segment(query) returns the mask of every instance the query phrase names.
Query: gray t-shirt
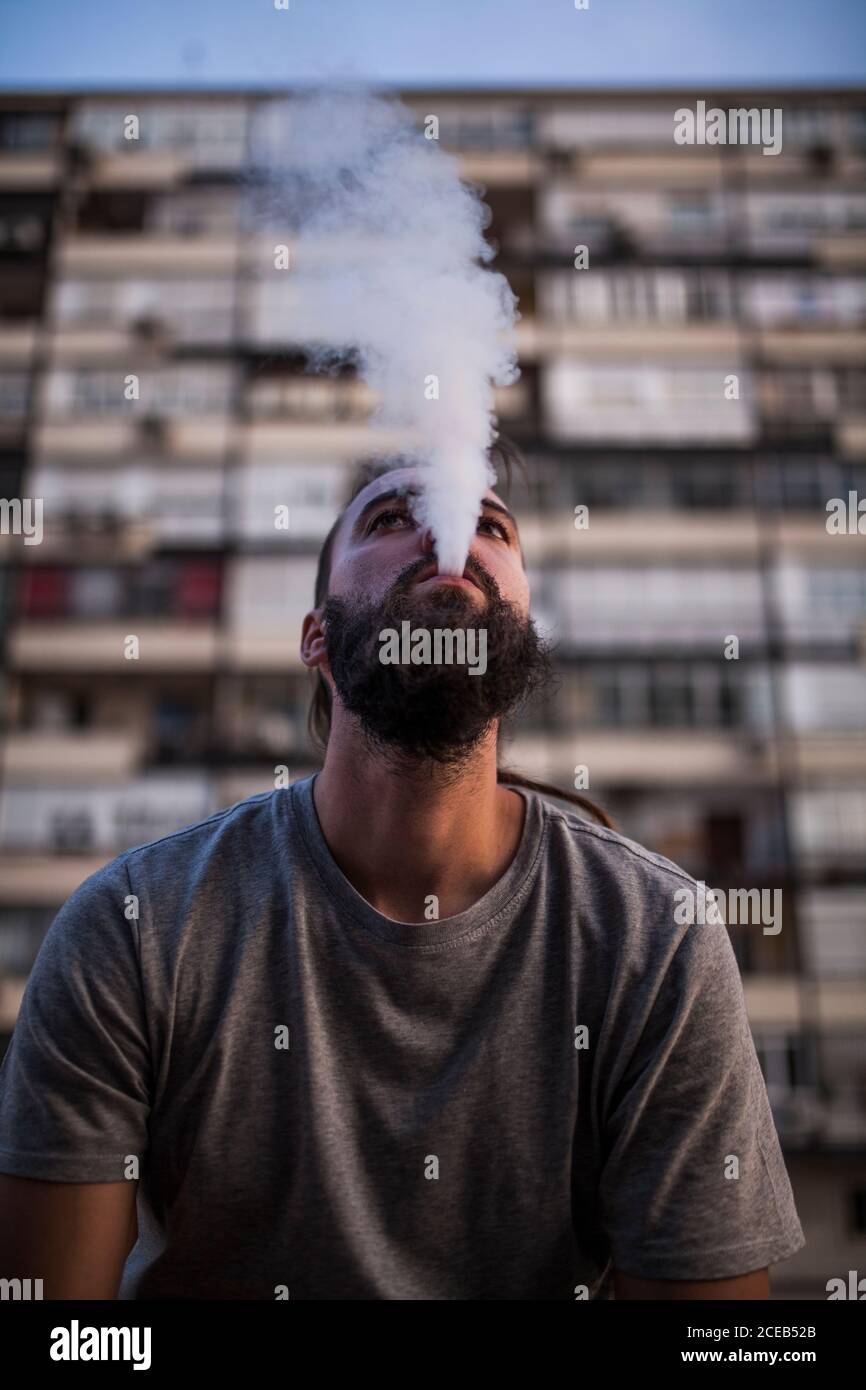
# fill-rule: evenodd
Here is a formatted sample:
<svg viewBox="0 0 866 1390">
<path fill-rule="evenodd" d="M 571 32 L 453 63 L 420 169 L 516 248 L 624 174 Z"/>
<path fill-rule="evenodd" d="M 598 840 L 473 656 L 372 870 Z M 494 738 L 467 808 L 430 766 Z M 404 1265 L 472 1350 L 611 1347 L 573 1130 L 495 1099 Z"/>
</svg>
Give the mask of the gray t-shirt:
<svg viewBox="0 0 866 1390">
<path fill-rule="evenodd" d="M 521 842 L 507 872 L 470 908 L 450 918 L 403 925 L 380 914 L 351 886 L 331 856 L 316 816 L 311 778 L 253 797 L 188 828 L 122 854 L 83 882 L 58 913 L 35 963 L 0 1077 L 0 1172 L 67 1182 L 115 1181 L 139 1171 L 139 1239 L 124 1270 L 121 1298 L 334 1299 L 566 1299 L 611 1297 L 611 1264 L 639 1277 L 719 1279 L 763 1267 L 793 1254 L 804 1241 L 747 1019 L 740 978 L 726 926 L 676 923 L 674 893 L 695 882 L 672 862 L 531 792 Z"/>
</svg>

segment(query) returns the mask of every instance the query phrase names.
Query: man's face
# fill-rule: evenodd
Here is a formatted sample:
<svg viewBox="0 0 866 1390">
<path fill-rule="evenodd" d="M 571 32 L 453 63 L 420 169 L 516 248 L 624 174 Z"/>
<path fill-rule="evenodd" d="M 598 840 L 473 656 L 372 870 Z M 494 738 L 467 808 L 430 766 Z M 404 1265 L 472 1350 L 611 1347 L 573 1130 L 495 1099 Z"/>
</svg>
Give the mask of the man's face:
<svg viewBox="0 0 866 1390">
<path fill-rule="evenodd" d="M 461 763 L 494 722 L 516 706 L 549 676 L 549 660 L 529 614 L 529 588 L 524 569 L 516 522 L 501 499 L 491 489 L 485 493 L 462 579 L 438 574 L 434 537 L 412 515 L 410 494 L 423 486 L 421 469 L 398 468 L 371 482 L 350 504 L 335 536 L 328 598 L 320 611 L 305 620 L 302 652 L 309 665 L 319 665 L 345 709 L 355 715 L 379 753 L 454 765 Z M 471 663 L 391 664 L 382 660 L 384 631 L 400 632 L 407 619 L 412 633 L 445 629 L 467 633 L 467 651 L 484 649 L 486 666 L 471 674 Z M 317 621 L 324 638 L 315 659 Z M 469 630 L 474 631 L 474 650 L 470 645 Z"/>
<path fill-rule="evenodd" d="M 430 531 L 422 531 L 412 516 L 406 494 L 408 490 L 420 491 L 423 476 L 419 469 L 408 467 L 395 470 L 373 481 L 353 500 L 342 520 L 333 551 L 329 592 L 333 596 L 352 595 L 374 601 L 383 598 L 394 583 L 406 577 L 406 569 L 413 568 L 411 579 L 436 571 L 435 543 Z M 529 588 L 523 565 L 516 522 L 498 495 L 488 488 L 464 573 L 477 582 L 483 573 L 494 582 L 502 598 L 516 606 L 525 616 L 529 608 Z M 442 583 L 422 581 L 415 587 L 417 600 L 443 587 Z M 467 589 L 475 606 L 467 611 L 480 611 L 485 597 L 476 590 Z"/>
</svg>

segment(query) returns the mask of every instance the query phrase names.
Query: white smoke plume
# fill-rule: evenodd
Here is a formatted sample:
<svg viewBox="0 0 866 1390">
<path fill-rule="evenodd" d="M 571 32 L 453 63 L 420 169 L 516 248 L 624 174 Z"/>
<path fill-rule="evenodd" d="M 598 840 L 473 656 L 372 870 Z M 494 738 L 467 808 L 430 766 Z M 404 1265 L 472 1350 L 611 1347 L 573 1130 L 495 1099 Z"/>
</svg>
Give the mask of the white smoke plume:
<svg viewBox="0 0 866 1390">
<path fill-rule="evenodd" d="M 297 95 L 271 104 L 254 138 L 253 161 L 267 201 L 269 228 L 282 229 L 293 253 L 286 275 L 286 339 L 305 349 L 314 370 L 327 369 L 349 355 L 380 401 L 375 422 L 399 428 L 409 442 L 399 451 L 422 466 L 423 492 L 413 508 L 419 523 L 432 527 L 440 570 L 462 575 L 485 490 L 496 481 L 486 453 L 495 436 L 494 385 L 508 385 L 518 377 L 512 333 L 518 303 L 505 278 L 485 267 L 495 253 L 483 235 L 491 214 L 477 191 L 460 181 L 458 161 L 424 133 L 409 110 L 395 98 L 347 87 Z"/>
</svg>

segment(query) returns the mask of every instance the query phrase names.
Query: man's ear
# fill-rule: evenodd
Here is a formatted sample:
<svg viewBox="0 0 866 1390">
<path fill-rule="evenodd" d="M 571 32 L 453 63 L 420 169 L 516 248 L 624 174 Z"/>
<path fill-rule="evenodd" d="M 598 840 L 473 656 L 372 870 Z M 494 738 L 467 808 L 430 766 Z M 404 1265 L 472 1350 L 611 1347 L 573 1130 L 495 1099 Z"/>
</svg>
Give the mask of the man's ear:
<svg viewBox="0 0 866 1390">
<path fill-rule="evenodd" d="M 300 648 L 301 659 L 308 669 L 320 668 L 324 674 L 330 675 L 325 634 L 325 629 L 321 607 L 308 612 L 303 621 Z"/>
</svg>

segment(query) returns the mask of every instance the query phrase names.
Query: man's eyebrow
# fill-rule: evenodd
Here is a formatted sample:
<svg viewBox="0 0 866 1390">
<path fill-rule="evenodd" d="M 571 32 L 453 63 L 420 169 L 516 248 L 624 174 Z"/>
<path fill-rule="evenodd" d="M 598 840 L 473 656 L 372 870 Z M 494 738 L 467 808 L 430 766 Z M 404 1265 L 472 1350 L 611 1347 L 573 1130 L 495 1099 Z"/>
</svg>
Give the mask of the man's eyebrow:
<svg viewBox="0 0 866 1390">
<path fill-rule="evenodd" d="M 482 503 L 482 507 L 492 509 L 499 512 L 507 517 L 512 523 L 517 531 L 517 524 L 516 519 L 510 510 L 501 503 L 488 499 L 484 499 Z"/>
<path fill-rule="evenodd" d="M 360 529 L 366 517 L 378 506 L 384 503 L 395 500 L 404 500 L 409 497 L 416 497 L 420 495 L 420 490 L 410 486 L 405 486 L 380 493 L 366 503 L 359 513 L 352 527 L 352 534 L 356 535 Z M 481 508 L 494 510 L 506 516 L 512 522 L 517 532 L 517 522 L 510 510 L 501 503 L 485 498 L 481 504 Z"/>
<path fill-rule="evenodd" d="M 402 500 L 409 496 L 418 496 L 418 489 L 408 487 L 394 488 L 378 494 L 364 505 L 356 518 L 352 528 L 352 535 L 357 534 L 364 520 L 374 508 L 385 502 L 392 501 L 398 499 Z"/>
</svg>

